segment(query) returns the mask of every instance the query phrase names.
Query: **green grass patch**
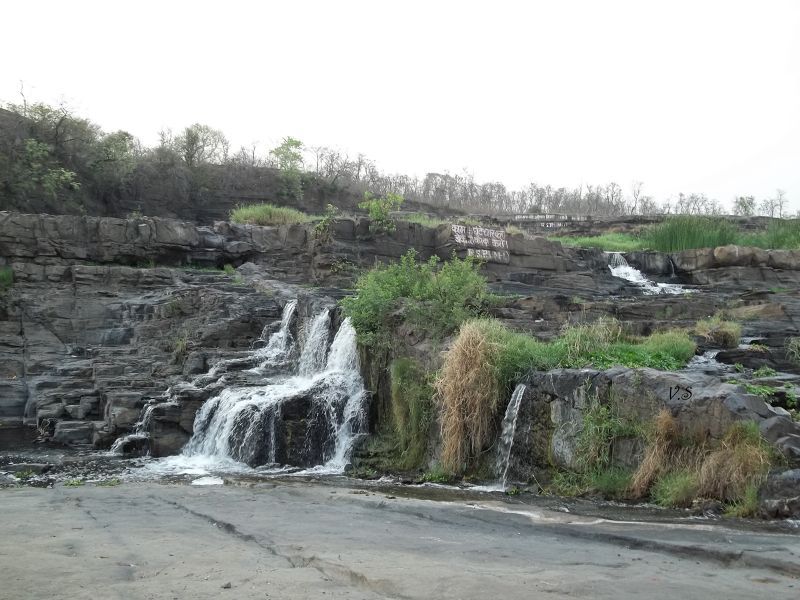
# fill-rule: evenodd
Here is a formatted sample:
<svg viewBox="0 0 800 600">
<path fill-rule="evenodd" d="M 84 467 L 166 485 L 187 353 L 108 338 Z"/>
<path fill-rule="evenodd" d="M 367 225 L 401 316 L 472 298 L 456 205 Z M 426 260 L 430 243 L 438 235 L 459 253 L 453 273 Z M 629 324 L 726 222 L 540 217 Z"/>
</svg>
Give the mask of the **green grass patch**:
<svg viewBox="0 0 800 600">
<path fill-rule="evenodd" d="M 454 475 L 445 469 L 440 464 L 435 464 L 427 471 L 422 475 L 421 481 L 426 482 L 445 484 L 451 484 L 454 480 Z"/>
<path fill-rule="evenodd" d="M 608 499 L 621 500 L 625 499 L 629 490 L 632 478 L 631 472 L 620 468 L 607 468 L 609 469 L 591 471 L 585 479 L 587 487 Z"/>
<path fill-rule="evenodd" d="M 795 364 L 800 365 L 800 337 L 788 337 L 785 343 L 786 358 Z"/>
<path fill-rule="evenodd" d="M 9 267 L 0 267 L 0 291 L 7 289 L 12 287 L 14 282 L 13 270 Z"/>
<path fill-rule="evenodd" d="M 741 324 L 725 319 L 718 313 L 711 317 L 698 321 L 695 326 L 695 334 L 720 347 L 725 348 L 734 348 L 738 346 L 742 330 Z"/>
<path fill-rule="evenodd" d="M 277 206 L 269 203 L 262 203 L 252 205 L 240 206 L 232 210 L 230 214 L 230 220 L 235 223 L 258 225 L 263 226 L 306 223 L 312 221 L 313 217 L 295 209 L 288 207 Z"/>
<path fill-rule="evenodd" d="M 681 470 L 670 471 L 657 478 L 651 490 L 651 496 L 654 502 L 660 506 L 667 507 L 685 508 L 691 506 L 692 502 L 697 495 L 699 487 L 697 474 L 687 469 L 679 469 Z"/>
<path fill-rule="evenodd" d="M 65 487 L 80 487 L 85 485 L 84 481 L 80 479 L 73 479 L 66 481 L 64 484 Z"/>
<path fill-rule="evenodd" d="M 763 365 L 753 372 L 753 376 L 757 378 L 776 376 L 777 371 L 767 365 Z"/>
<path fill-rule="evenodd" d="M 744 494 L 740 498 L 729 505 L 724 513 L 728 516 L 743 518 L 755 516 L 758 511 L 759 506 L 758 493 L 758 485 L 754 483 L 747 484 Z"/>
<path fill-rule="evenodd" d="M 610 319 L 601 319 L 589 324 L 574 325 L 565 329 L 560 337 L 550 342 L 544 342 L 525 334 L 511 331 L 495 319 L 480 320 L 484 333 L 498 346 L 495 368 L 501 388 L 508 392 L 517 382 L 532 371 L 546 371 L 556 368 L 575 368 L 592 367 L 604 369 L 619 365 L 635 368 L 649 367 L 664 370 L 676 370 L 684 367 L 694 354 L 696 345 L 685 331 L 677 330 L 655 333 L 645 338 L 635 338 L 625 336 L 618 322 Z"/>
<path fill-rule="evenodd" d="M 122 481 L 118 478 L 112 478 L 96 482 L 96 487 L 113 487 L 121 485 Z"/>
<path fill-rule="evenodd" d="M 753 246 L 766 249 L 796 249 L 800 248 L 800 219 L 781 219 L 779 220 L 772 220 L 764 231 L 743 235 L 739 243 L 742 245 Z"/>
<path fill-rule="evenodd" d="M 428 439 L 434 415 L 433 396 L 434 391 L 428 374 L 411 358 L 401 358 L 393 361 L 390 366 L 392 411 L 394 431 L 401 453 L 401 467 L 407 469 L 418 467 L 425 457 Z"/>
<path fill-rule="evenodd" d="M 690 249 L 711 248 L 732 244 L 769 249 L 800 249 L 800 220 L 777 219 L 770 222 L 764 231 L 746 232 L 739 230 L 735 224 L 725 218 L 689 215 L 679 215 L 668 218 L 663 222 L 644 229 L 639 236 L 623 233 L 610 233 L 588 237 L 550 237 L 551 240 L 558 241 L 567 246 L 588 247 L 598 248 L 606 251 L 627 252 L 648 249 L 663 252 L 677 252 Z"/>
<path fill-rule="evenodd" d="M 583 237 L 567 237 L 555 236 L 547 238 L 553 241 L 558 241 L 567 246 L 590 248 L 598 248 L 605 251 L 616 252 L 630 252 L 644 249 L 642 241 L 637 237 L 629 234 L 619 233 L 608 233 L 597 236 Z"/>
</svg>

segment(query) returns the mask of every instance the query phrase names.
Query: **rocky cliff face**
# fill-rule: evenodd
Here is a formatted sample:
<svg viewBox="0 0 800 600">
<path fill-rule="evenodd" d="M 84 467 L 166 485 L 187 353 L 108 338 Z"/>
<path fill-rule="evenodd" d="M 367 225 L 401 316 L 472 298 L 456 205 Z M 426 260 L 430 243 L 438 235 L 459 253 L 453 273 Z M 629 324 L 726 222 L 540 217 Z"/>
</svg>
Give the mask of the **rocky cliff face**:
<svg viewBox="0 0 800 600">
<path fill-rule="evenodd" d="M 279 319 L 283 304 L 290 298 L 307 297 L 306 311 L 324 294 L 342 295 L 337 286 L 350 286 L 357 269 L 397 258 L 413 247 L 421 258 L 468 254 L 446 225 L 434 229 L 401 222 L 391 235 L 370 234 L 369 221 L 344 219 L 334 222 L 328 236 L 319 237 L 311 225 L 260 227 L 217 222 L 212 227 L 159 218 L 124 219 L 0 213 L 0 265 L 13 271 L 13 285 L 0 294 L 0 418 L 4 423 L 34 425 L 58 442 L 106 446 L 116 437 L 133 429 L 143 405 L 186 377 L 207 371 L 213 362 L 242 355 L 258 340 L 265 327 Z M 509 238 L 507 263 L 486 263 L 486 274 L 495 281 L 507 281 L 511 278 L 581 276 L 591 280 L 591 268 L 600 255 L 583 256 L 544 239 Z M 181 415 L 157 415 L 163 423 L 172 422 L 170 435 L 177 440 L 191 433 L 193 413 L 204 399 L 198 399 Z M 313 292 L 295 283 L 334 286 Z M 237 272 L 219 270 L 224 264 L 239 268 Z M 181 446 L 176 442 L 165 445 L 165 451 Z"/>
</svg>

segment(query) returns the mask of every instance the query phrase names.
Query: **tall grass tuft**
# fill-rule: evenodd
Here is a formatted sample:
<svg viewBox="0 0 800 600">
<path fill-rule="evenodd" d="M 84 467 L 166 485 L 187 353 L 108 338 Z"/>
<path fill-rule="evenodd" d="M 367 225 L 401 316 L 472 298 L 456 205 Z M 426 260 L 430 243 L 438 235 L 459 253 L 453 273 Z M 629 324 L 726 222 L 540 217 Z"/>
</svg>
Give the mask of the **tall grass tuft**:
<svg viewBox="0 0 800 600">
<path fill-rule="evenodd" d="M 712 497 L 731 502 L 740 501 L 745 498 L 749 487 L 760 484 L 768 473 L 772 460 L 770 449 L 766 441 L 761 437 L 758 424 L 752 421 L 737 422 L 731 427 L 717 449 L 710 452 L 705 458 L 699 470 L 699 491 L 701 495 Z"/>
<path fill-rule="evenodd" d="M 720 218 L 684 215 L 669 218 L 663 222 L 644 231 L 641 237 L 643 243 L 647 248 L 663 252 L 674 252 L 691 249 L 704 248 L 710 248 L 737 243 L 741 237 L 739 230 L 728 220 Z"/>
<path fill-rule="evenodd" d="M 695 333 L 718 346 L 724 348 L 734 348 L 738 346 L 741 336 L 742 328 L 740 323 L 726 320 L 720 314 L 716 314 L 708 319 L 703 319 L 697 322 L 695 326 Z"/>
<path fill-rule="evenodd" d="M 262 203 L 236 207 L 230 212 L 230 220 L 235 223 L 248 224 L 264 226 L 290 224 L 306 223 L 312 220 L 311 216 L 290 207 L 282 207 L 267 203 Z"/>
<path fill-rule="evenodd" d="M 494 432 L 494 424 L 499 398 L 499 388 L 494 366 L 500 347 L 487 333 L 480 321 L 471 321 L 462 325 L 458 336 L 447 355 L 435 385 L 440 414 L 442 447 L 441 464 L 447 470 L 454 473 L 462 473 L 471 458 L 475 457 L 490 440 Z"/>
<path fill-rule="evenodd" d="M 653 483 L 670 468 L 669 460 L 677 443 L 679 430 L 677 422 L 668 410 L 663 409 L 656 416 L 648 433 L 648 441 L 643 459 L 633 477 L 631 484 L 631 497 L 640 498 L 644 497 Z"/>
<path fill-rule="evenodd" d="M 433 389 L 428 380 L 428 374 L 411 358 L 401 358 L 393 361 L 390 366 L 391 386 L 391 402 L 395 435 L 401 450 L 401 463 L 404 468 L 413 468 L 419 466 L 425 456 L 430 428 L 433 418 Z"/>
<path fill-rule="evenodd" d="M 741 245 L 754 246 L 766 249 L 796 249 L 800 248 L 800 219 L 778 219 L 770 221 L 765 231 L 751 234 L 743 236 L 743 238 L 740 242 Z"/>
</svg>

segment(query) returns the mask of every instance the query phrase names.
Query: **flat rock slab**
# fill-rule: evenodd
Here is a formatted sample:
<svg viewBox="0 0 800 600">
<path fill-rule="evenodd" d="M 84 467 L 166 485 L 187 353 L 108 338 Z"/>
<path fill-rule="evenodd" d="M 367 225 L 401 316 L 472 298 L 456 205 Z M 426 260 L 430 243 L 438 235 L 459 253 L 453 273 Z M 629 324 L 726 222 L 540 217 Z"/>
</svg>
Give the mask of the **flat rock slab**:
<svg viewBox="0 0 800 600">
<path fill-rule="evenodd" d="M 21 597 L 9 591 L 24 590 L 24 597 L 33 600 L 58 597 L 95 600 L 100 589 L 104 598 L 348 598 L 367 599 L 536 598 L 651 599 L 700 598 L 796 598 L 800 581 L 790 576 L 790 566 L 800 564 L 800 536 L 793 533 L 744 530 L 706 522 L 644 523 L 589 518 L 486 497 L 487 501 L 436 501 L 408 498 L 374 489 L 275 481 L 261 484 L 202 486 L 129 482 L 105 488 L 89 484 L 73 488 L 0 490 L 0 502 L 7 517 L 0 521 L 0 597 Z M 58 577 L 42 577 L 42 573 L 58 573 Z"/>
</svg>

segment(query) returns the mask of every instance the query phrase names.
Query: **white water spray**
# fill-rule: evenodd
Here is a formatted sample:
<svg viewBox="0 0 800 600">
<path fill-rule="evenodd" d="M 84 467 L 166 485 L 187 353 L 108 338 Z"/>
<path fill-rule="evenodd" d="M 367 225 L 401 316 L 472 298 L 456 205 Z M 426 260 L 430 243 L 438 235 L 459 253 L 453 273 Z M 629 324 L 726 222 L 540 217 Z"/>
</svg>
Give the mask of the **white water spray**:
<svg viewBox="0 0 800 600">
<path fill-rule="evenodd" d="M 648 295 L 669 294 L 682 294 L 686 292 L 682 285 L 674 284 L 657 283 L 650 280 L 639 270 L 629 265 L 627 261 L 621 253 L 617 252 L 607 253 L 609 268 L 613 276 L 627 280 L 641 288 L 644 294 Z"/>
<path fill-rule="evenodd" d="M 501 435 L 498 442 L 496 465 L 496 474 L 500 478 L 501 486 L 501 490 L 505 491 L 507 484 L 507 480 L 511 459 L 511 455 L 513 446 L 520 406 L 527 387 L 523 384 L 518 384 L 515 389 L 510 400 L 505 413 L 502 425 Z"/>
</svg>

